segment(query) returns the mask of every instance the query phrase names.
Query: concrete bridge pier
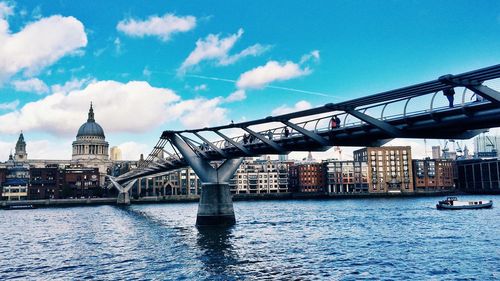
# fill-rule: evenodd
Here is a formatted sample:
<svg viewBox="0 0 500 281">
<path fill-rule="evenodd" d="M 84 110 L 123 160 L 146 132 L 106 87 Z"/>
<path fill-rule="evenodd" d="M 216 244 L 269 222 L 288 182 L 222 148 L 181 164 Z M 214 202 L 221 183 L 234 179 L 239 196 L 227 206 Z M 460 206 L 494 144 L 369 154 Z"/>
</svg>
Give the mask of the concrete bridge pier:
<svg viewBox="0 0 500 281">
<path fill-rule="evenodd" d="M 130 203 L 130 197 L 129 192 L 130 190 L 137 180 L 138 179 L 135 179 L 131 181 L 126 183 L 125 187 L 120 184 L 116 182 L 114 178 L 110 176 L 107 177 L 110 179 L 111 183 L 119 192 L 117 199 L 117 204 L 120 205 L 129 205 Z"/>
<path fill-rule="evenodd" d="M 130 196 L 128 192 L 120 192 L 118 195 L 117 200 L 117 204 L 122 205 L 130 205 Z"/>
<path fill-rule="evenodd" d="M 201 154 L 196 154 L 192 147 L 197 146 L 189 146 L 185 140 L 177 134 L 173 134 L 169 138 L 173 144 L 179 151 L 198 176 L 202 184 L 201 192 L 197 216 L 196 225 L 201 226 L 226 225 L 233 225 L 236 221 L 233 207 L 232 196 L 229 187 L 229 181 L 242 162 L 244 158 L 230 159 L 226 160 L 220 166 L 216 167 L 212 166 L 208 160 L 202 158 Z"/>
</svg>

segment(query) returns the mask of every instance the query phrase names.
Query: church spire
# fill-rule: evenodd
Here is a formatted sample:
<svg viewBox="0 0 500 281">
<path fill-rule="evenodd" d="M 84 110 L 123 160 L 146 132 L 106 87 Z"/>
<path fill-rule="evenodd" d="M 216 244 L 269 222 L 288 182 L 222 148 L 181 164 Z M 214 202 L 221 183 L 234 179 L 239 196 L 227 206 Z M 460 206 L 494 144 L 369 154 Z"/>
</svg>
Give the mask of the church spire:
<svg viewBox="0 0 500 281">
<path fill-rule="evenodd" d="M 88 121 L 86 122 L 95 122 L 93 109 L 92 102 L 91 102 L 89 111 L 88 116 Z"/>
</svg>

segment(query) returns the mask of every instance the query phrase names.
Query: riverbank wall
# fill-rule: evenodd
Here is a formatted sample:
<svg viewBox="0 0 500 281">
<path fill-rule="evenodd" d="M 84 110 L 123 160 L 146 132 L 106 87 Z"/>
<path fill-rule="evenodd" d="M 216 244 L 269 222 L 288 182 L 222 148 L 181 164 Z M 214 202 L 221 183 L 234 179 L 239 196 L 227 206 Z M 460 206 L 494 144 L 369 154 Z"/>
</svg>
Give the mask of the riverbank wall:
<svg viewBox="0 0 500 281">
<path fill-rule="evenodd" d="M 464 194 L 457 191 L 444 191 L 434 192 L 427 191 L 425 192 L 403 193 L 385 193 L 381 194 L 359 193 L 347 193 L 343 194 L 323 193 L 287 193 L 243 194 L 237 194 L 233 195 L 233 201 L 283 200 L 309 200 L 320 199 L 324 200 L 333 199 L 353 199 L 360 198 L 364 199 L 373 198 L 387 198 L 410 197 L 439 196 L 459 195 Z M 101 205 L 117 205 L 116 198 L 83 198 L 79 199 L 57 199 L 35 200 L 11 201 L 0 201 L 0 208 L 8 209 L 12 206 L 16 207 L 31 206 L 35 208 L 56 207 L 90 206 Z M 199 202 L 199 195 L 171 195 L 169 196 L 153 196 L 131 199 L 131 204 L 157 204 L 174 203 Z"/>
</svg>

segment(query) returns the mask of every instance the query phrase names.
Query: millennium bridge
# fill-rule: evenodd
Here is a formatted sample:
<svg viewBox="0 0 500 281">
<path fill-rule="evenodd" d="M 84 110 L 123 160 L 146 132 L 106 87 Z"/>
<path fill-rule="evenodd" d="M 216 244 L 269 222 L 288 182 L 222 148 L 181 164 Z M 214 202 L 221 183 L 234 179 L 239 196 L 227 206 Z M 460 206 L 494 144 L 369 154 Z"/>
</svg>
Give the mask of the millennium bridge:
<svg viewBox="0 0 500 281">
<path fill-rule="evenodd" d="M 202 183 L 202 188 L 196 221 L 196 225 L 228 225 L 236 223 L 229 185 L 229 181 L 241 163 L 243 158 L 268 154 L 287 154 L 292 151 L 325 151 L 334 146 L 380 146 L 395 138 L 456 139 L 468 139 L 490 128 L 500 126 L 500 92 L 489 87 L 484 83 L 500 77 L 500 64 L 456 75 L 444 75 L 435 80 L 410 86 L 337 103 L 330 103 L 311 109 L 239 123 L 190 130 L 164 131 L 148 157 L 138 165 L 138 168 L 115 178 L 109 177 L 111 183 L 119 190 L 118 203 L 130 204 L 129 190 L 139 178 L 159 176 L 173 170 L 189 166 L 195 171 Z"/>
</svg>

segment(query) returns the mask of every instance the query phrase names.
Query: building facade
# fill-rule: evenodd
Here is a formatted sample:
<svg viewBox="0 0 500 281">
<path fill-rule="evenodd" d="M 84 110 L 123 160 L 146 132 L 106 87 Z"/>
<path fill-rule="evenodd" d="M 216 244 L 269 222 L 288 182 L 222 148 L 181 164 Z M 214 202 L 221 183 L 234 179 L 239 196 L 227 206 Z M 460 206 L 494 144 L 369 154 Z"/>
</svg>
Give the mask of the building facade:
<svg viewBox="0 0 500 281">
<path fill-rule="evenodd" d="M 297 163 L 289 166 L 289 188 L 291 192 L 325 192 L 324 177 L 324 167 L 322 163 L 312 163 Z"/>
<path fill-rule="evenodd" d="M 468 160 L 456 161 L 457 168 L 458 188 L 463 191 L 470 193 L 489 193 L 500 194 L 500 160 L 496 159 L 485 160 L 477 159 L 472 160 Z"/>
<path fill-rule="evenodd" d="M 368 179 L 369 187 L 368 191 L 371 193 L 390 193 L 413 192 L 412 168 L 411 163 L 412 159 L 410 146 L 389 146 L 387 147 L 369 147 L 354 151 L 353 155 L 354 161 L 367 163 L 368 171 Z"/>
<path fill-rule="evenodd" d="M 28 200 L 48 199 L 52 199 L 61 198 L 61 194 L 63 186 L 63 170 L 59 169 L 58 165 L 50 165 L 43 168 L 30 168 L 30 176 L 28 192 Z"/>
<path fill-rule="evenodd" d="M 71 162 L 73 166 L 80 167 L 96 168 L 100 171 L 99 182 L 100 185 L 104 185 L 105 177 L 112 165 L 112 163 L 109 159 L 109 145 L 105 138 L 104 130 L 102 128 L 95 120 L 92 103 L 91 105 L 88 114 L 87 122 L 81 125 L 76 135 L 76 139 L 73 143 L 72 161 Z"/>
<path fill-rule="evenodd" d="M 356 161 L 325 160 L 323 163 L 325 174 L 325 192 L 336 194 L 351 193 L 364 193 L 368 192 L 368 167 L 366 162 Z"/>
<path fill-rule="evenodd" d="M 29 172 L 29 166 L 27 163 L 15 161 L 13 155 L 10 155 L 8 160 L 5 166 L 5 179 L 2 183 L 2 200 L 11 201 L 24 200 L 28 199 Z"/>
<path fill-rule="evenodd" d="M 233 194 L 243 194 L 266 193 L 279 193 L 288 192 L 288 167 L 290 163 L 286 161 L 281 161 L 271 160 L 267 157 L 263 159 L 255 160 L 249 158 L 244 160 L 229 183 L 230 189 Z"/>
<path fill-rule="evenodd" d="M 455 188 L 455 161 L 444 159 L 424 159 L 420 160 L 412 160 L 413 172 L 414 189 L 416 192 L 421 191 L 436 191 L 451 190 Z"/>
</svg>

